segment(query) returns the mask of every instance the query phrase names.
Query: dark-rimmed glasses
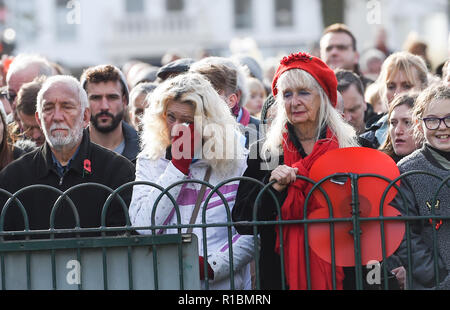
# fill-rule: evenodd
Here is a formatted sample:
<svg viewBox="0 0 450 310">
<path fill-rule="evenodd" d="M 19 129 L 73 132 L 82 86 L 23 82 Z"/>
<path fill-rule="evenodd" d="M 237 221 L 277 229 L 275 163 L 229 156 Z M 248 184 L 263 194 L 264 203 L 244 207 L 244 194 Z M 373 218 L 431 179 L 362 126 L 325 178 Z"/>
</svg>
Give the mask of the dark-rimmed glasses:
<svg viewBox="0 0 450 310">
<path fill-rule="evenodd" d="M 450 128 L 450 116 L 446 116 L 446 117 L 441 118 L 435 117 L 430 117 L 420 119 L 425 122 L 424 123 L 427 129 L 431 130 L 435 130 L 439 128 L 441 124 L 441 122 L 445 122 L 444 123 L 447 128 Z"/>
</svg>

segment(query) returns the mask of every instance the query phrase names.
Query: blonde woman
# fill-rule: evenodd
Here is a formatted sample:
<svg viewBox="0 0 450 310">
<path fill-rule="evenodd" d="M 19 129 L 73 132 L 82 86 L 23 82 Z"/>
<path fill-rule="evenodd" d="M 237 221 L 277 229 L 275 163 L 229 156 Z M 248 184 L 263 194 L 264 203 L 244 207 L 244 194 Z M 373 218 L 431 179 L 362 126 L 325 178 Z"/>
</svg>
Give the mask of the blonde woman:
<svg viewBox="0 0 450 310">
<path fill-rule="evenodd" d="M 214 186 L 226 179 L 241 176 L 246 168 L 246 159 L 245 140 L 239 132 L 238 126 L 225 102 L 203 76 L 197 73 L 187 73 L 168 80 L 156 88 L 149 98 L 149 107 L 145 110 L 143 120 L 142 151 L 137 158 L 136 181 L 149 181 L 166 188 L 175 182 L 191 179 L 203 180 L 210 166 L 211 172 L 208 182 Z M 230 265 L 229 258 L 228 230 L 226 226 L 207 228 L 207 258 L 203 258 L 203 235 L 201 227 L 192 229 L 198 238 L 201 279 L 205 279 L 203 262 L 208 264 L 208 277 L 211 289 L 230 289 L 229 269 Z M 233 230 L 233 260 L 235 289 L 250 289 L 250 276 L 248 264 L 253 257 L 253 240 L 251 236 L 241 236 Z M 133 191 L 132 200 L 129 211 L 132 224 L 138 227 L 151 226 L 151 217 L 155 201 L 161 192 L 155 188 L 144 185 L 135 185 Z M 170 190 L 170 194 L 176 199 L 181 215 L 181 224 L 189 224 L 202 185 L 195 183 L 186 183 Z M 155 224 L 169 227 L 156 233 L 178 232 L 169 226 L 178 223 L 174 205 L 165 195 L 156 207 Z M 226 223 L 229 219 L 223 202 L 218 195 L 214 194 L 206 207 L 207 223 Z M 233 208 L 239 182 L 230 182 L 219 189 L 227 201 L 229 208 Z M 202 223 L 201 208 L 194 223 Z M 150 234 L 151 230 L 138 230 L 142 234 Z M 203 200 L 210 191 L 208 187 Z"/>
<path fill-rule="evenodd" d="M 420 57 L 407 52 L 398 52 L 389 56 L 383 63 L 380 74 L 376 82 L 378 89 L 381 104 L 380 111 L 386 114 L 372 125 L 367 132 L 361 135 L 362 140 L 362 144 L 373 148 L 377 148 L 384 143 L 387 137 L 388 124 L 387 119 L 387 112 L 392 101 L 400 94 L 410 91 L 414 91 L 419 92 L 428 86 L 428 71 L 424 60 Z"/>
</svg>

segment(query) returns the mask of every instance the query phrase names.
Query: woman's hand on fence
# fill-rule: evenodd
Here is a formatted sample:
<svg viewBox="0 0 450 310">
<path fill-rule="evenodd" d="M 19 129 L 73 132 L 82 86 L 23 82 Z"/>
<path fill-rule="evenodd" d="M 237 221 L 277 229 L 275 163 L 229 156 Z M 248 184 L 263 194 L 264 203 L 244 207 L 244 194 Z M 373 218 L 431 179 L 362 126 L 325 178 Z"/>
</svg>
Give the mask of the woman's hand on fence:
<svg viewBox="0 0 450 310">
<path fill-rule="evenodd" d="M 208 278 L 209 280 L 213 280 L 214 278 L 214 272 L 213 270 L 207 261 L 207 260 L 205 261 L 203 256 L 199 256 L 200 281 L 205 279 L 204 268 L 204 264 L 206 261 L 208 273 Z"/>
<path fill-rule="evenodd" d="M 403 266 L 399 266 L 401 267 L 396 268 L 391 271 L 395 276 L 399 284 L 400 289 L 404 290 L 405 289 L 406 279 L 406 271 L 404 267 Z"/>
<path fill-rule="evenodd" d="M 296 180 L 296 174 L 298 170 L 298 168 L 294 168 L 284 165 L 280 165 L 272 171 L 269 181 L 269 182 L 275 180 L 277 182 L 272 185 L 274 189 L 280 192 L 284 190 L 285 188 Z"/>
</svg>

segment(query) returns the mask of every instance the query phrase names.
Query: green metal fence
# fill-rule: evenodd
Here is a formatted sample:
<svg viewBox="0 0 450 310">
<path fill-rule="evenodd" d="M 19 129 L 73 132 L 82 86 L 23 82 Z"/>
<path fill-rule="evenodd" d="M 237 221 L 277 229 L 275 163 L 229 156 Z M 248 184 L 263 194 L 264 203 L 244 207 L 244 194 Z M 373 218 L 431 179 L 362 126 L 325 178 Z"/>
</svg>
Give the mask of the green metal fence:
<svg viewBox="0 0 450 310">
<path fill-rule="evenodd" d="M 256 268 L 256 289 L 260 289 L 258 226 L 275 225 L 280 241 L 281 277 L 282 288 L 286 289 L 284 246 L 281 236 L 283 225 L 292 224 L 303 225 L 305 233 L 305 249 L 309 248 L 308 226 L 318 223 L 328 223 L 330 227 L 332 278 L 333 288 L 336 288 L 335 224 L 345 222 L 351 223 L 354 249 L 355 267 L 355 289 L 364 289 L 365 283 L 361 253 L 361 245 L 361 225 L 368 221 L 380 221 L 382 253 L 382 261 L 386 260 L 385 235 L 384 225 L 386 221 L 404 221 L 408 261 L 406 265 L 408 287 L 412 287 L 412 271 L 411 221 L 431 220 L 435 271 L 435 285 L 439 285 L 438 246 L 436 223 L 441 220 L 445 222 L 449 217 L 436 214 L 435 204 L 440 194 L 448 192 L 450 184 L 450 176 L 444 179 L 424 171 L 410 171 L 393 180 L 374 174 L 333 174 L 317 182 L 305 177 L 297 176 L 312 185 L 304 204 L 304 218 L 296 220 L 281 220 L 281 207 L 273 193 L 269 190 L 269 195 L 277 207 L 278 218 L 271 221 L 257 221 L 257 209 L 264 193 L 267 192 L 273 183 L 264 184 L 257 180 L 246 177 L 238 177 L 226 180 L 215 186 L 200 180 L 184 180 L 165 188 L 151 182 L 130 182 L 114 190 L 103 185 L 92 183 L 79 184 L 64 192 L 52 188 L 59 196 L 52 209 L 49 230 L 30 230 L 26 209 L 17 197 L 23 192 L 51 188 L 44 185 L 32 185 L 12 194 L 0 188 L 0 194 L 8 197 L 0 215 L 0 273 L 2 289 L 172 289 L 181 290 L 202 289 L 202 284 L 199 278 L 198 241 L 195 234 L 185 234 L 186 228 L 201 228 L 203 235 L 203 256 L 208 257 L 206 231 L 208 227 L 227 227 L 230 267 L 230 288 L 234 290 L 232 226 L 249 226 L 253 228 L 254 259 Z M 411 216 L 407 213 L 400 217 L 383 216 L 383 207 L 388 191 L 393 188 L 399 189 L 398 181 L 415 174 L 438 179 L 439 183 L 435 193 L 430 193 L 431 215 L 421 216 Z M 128 208 L 119 193 L 136 185 L 147 185 L 162 191 L 153 206 L 152 225 L 147 227 L 132 227 L 126 211 L 126 225 L 122 227 L 106 227 L 106 212 L 113 199 L 119 199 L 124 211 Z M 180 222 L 180 211 L 175 198 L 170 195 L 170 189 L 185 183 L 206 184 L 211 190 L 203 204 L 207 205 L 212 196 L 216 193 L 222 200 L 227 217 L 227 223 L 207 223 L 206 208 L 202 208 L 201 224 L 186 224 Z M 106 189 L 110 194 L 103 206 L 101 217 L 101 226 L 96 228 L 81 228 L 77 209 L 68 196 L 73 190 L 90 186 Z M 229 205 L 219 188 L 229 183 L 243 180 L 252 182 L 261 189 L 253 205 L 253 221 L 233 222 Z M 386 182 L 386 189 L 380 198 L 379 217 L 361 217 L 358 184 L 363 178 L 376 178 Z M 338 179 L 351 184 L 351 217 L 334 217 L 331 199 L 322 187 L 325 182 Z M 177 229 L 177 234 L 156 235 L 156 231 L 167 226 L 155 225 L 155 212 L 163 196 L 167 196 L 174 206 L 177 225 L 169 227 Z M 326 200 L 330 216 L 322 219 L 307 219 L 307 207 L 314 191 L 319 191 Z M 70 229 L 55 229 L 55 214 L 63 201 L 67 201 L 72 210 L 76 225 Z M 19 208 L 23 217 L 25 227 L 23 231 L 4 231 L 5 216 L 10 207 Z M 382 282 L 379 289 L 389 289 L 388 270 L 382 265 Z M 306 259 L 308 288 L 311 288 L 311 276 L 309 270 L 309 256 L 306 250 Z M 152 235 L 137 235 L 133 232 L 147 229 L 153 231 Z M 75 238 L 58 238 L 58 234 L 76 234 Z M 98 233 L 98 237 L 82 237 L 83 233 Z M 40 235 L 50 235 L 45 239 L 35 239 Z M 203 288 L 209 289 L 209 282 L 205 280 Z M 406 202 L 403 192 L 399 191 L 402 199 Z M 207 276 L 207 266 L 203 265 L 204 271 Z M 12 236 L 22 240 L 9 240 Z"/>
</svg>

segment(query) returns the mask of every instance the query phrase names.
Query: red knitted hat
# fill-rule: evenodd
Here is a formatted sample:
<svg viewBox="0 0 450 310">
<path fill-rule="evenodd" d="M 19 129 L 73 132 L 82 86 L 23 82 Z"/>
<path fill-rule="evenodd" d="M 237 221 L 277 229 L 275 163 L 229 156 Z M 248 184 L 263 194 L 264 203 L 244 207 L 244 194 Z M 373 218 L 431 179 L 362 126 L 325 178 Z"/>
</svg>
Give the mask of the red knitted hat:
<svg viewBox="0 0 450 310">
<path fill-rule="evenodd" d="M 337 80 L 334 73 L 323 61 L 318 58 L 305 53 L 297 53 L 285 57 L 280 61 L 280 65 L 275 74 L 272 84 L 272 91 L 275 98 L 278 91 L 276 86 L 279 76 L 285 72 L 292 69 L 300 69 L 305 71 L 312 75 L 326 93 L 332 105 L 336 107 L 337 99 Z"/>
</svg>

